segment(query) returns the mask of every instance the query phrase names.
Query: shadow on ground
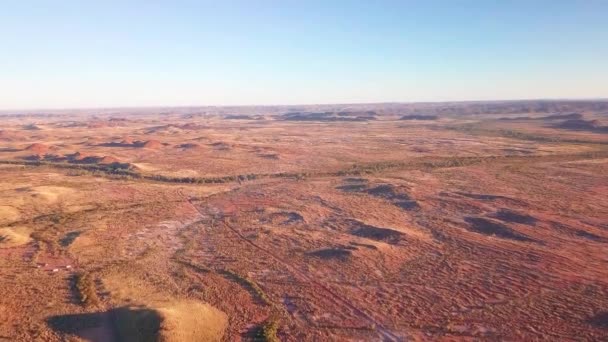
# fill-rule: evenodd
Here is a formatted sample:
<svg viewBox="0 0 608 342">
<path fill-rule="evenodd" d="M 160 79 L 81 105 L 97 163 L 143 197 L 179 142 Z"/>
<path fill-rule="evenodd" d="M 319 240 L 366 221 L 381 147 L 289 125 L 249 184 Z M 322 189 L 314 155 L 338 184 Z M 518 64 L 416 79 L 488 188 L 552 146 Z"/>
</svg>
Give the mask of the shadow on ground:
<svg viewBox="0 0 608 342">
<path fill-rule="evenodd" d="M 161 322 L 161 318 L 156 311 L 144 308 L 122 307 L 103 312 L 62 315 L 50 317 L 47 322 L 52 329 L 61 334 L 77 336 L 82 339 L 93 342 L 103 342 L 114 341 L 118 342 L 127 341 L 157 341 Z"/>
</svg>

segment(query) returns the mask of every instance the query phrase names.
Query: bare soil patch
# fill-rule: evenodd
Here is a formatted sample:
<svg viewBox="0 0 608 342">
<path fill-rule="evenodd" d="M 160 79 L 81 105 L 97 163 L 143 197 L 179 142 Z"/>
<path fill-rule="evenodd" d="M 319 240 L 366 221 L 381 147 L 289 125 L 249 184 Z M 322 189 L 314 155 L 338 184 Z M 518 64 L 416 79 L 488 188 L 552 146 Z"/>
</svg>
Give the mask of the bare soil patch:
<svg viewBox="0 0 608 342">
<path fill-rule="evenodd" d="M 30 229 L 23 227 L 12 227 L 8 228 L 0 228 L 0 248 L 9 248 L 18 247 L 26 244 L 31 241 L 30 233 Z"/>
</svg>

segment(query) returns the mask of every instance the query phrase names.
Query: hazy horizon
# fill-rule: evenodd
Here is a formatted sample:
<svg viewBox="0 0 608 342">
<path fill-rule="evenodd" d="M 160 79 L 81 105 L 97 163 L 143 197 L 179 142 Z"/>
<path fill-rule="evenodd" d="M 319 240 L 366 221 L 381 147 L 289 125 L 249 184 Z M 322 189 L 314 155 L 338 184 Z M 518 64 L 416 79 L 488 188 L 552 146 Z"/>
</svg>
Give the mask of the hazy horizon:
<svg viewBox="0 0 608 342">
<path fill-rule="evenodd" d="M 471 1 L 465 3 L 435 2 L 428 4 L 385 1 L 377 4 L 356 1 L 327 3 L 243 2 L 224 4 L 182 1 L 157 3 L 112 1 L 96 3 L 30 1 L 26 3 L 8 3 L 0 17 L 0 43 L 7 52 L 0 56 L 0 110 L 76 109 L 93 108 L 279 105 L 532 100 L 539 99 L 587 100 L 608 98 L 606 85 L 608 46 L 598 43 L 608 35 L 608 24 L 602 19 L 608 8 L 606 2 L 540 1 L 532 3 L 521 1 L 499 4 Z"/>
<path fill-rule="evenodd" d="M 357 102 L 343 103 L 339 102 L 335 103 L 330 102 L 324 103 L 303 103 L 283 104 L 279 103 L 275 104 L 246 104 L 224 105 L 220 104 L 214 105 L 199 104 L 185 105 L 161 105 L 139 106 L 108 106 L 86 107 L 58 107 L 36 108 L 0 108 L 0 112 L 9 112 L 24 113 L 32 111 L 69 111 L 90 110 L 153 109 L 168 109 L 201 108 L 210 107 L 225 108 L 240 107 L 244 108 L 253 107 L 290 107 L 329 106 L 347 106 L 351 105 L 356 106 L 368 106 L 389 104 L 402 105 L 428 104 L 467 103 L 490 103 L 539 101 L 540 102 L 601 102 L 608 101 L 608 98 L 526 98 L 522 99 L 505 99 L 483 100 L 460 100 L 444 101 L 440 100 L 434 101 L 396 101 L 374 102 Z"/>
</svg>

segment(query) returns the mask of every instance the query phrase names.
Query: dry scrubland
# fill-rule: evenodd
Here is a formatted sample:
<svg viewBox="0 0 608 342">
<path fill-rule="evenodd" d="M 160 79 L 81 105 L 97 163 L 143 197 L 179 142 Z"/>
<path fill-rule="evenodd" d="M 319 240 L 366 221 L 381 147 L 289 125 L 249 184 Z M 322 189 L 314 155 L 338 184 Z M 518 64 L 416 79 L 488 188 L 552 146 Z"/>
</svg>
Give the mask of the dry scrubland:
<svg viewBox="0 0 608 342">
<path fill-rule="evenodd" d="M 347 106 L 158 109 L 0 114 L 0 339 L 26 341 L 129 341 L 262 340 L 309 341 L 332 340 L 606 340 L 608 334 L 608 102 L 527 102 L 491 103 L 395 104 Z"/>
</svg>

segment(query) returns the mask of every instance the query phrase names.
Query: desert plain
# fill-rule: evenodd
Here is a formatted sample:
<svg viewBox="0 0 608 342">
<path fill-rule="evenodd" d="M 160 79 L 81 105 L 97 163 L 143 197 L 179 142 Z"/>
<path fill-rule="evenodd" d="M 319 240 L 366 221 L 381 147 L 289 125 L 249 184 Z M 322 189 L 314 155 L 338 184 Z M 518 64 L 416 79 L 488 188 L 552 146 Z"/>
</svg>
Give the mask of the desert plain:
<svg viewBox="0 0 608 342">
<path fill-rule="evenodd" d="M 608 339 L 608 101 L 509 101 L 494 102 L 242 107 L 143 108 L 0 112 L 0 341 L 277 341 L 578 340 L 599 341 Z"/>
</svg>

